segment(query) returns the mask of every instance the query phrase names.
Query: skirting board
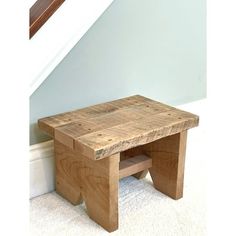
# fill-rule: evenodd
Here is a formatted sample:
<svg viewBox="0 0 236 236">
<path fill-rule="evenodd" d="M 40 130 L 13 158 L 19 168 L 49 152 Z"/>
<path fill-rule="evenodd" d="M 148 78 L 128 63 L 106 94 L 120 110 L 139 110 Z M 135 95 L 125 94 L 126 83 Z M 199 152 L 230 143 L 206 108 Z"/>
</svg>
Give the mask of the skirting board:
<svg viewBox="0 0 236 236">
<path fill-rule="evenodd" d="M 45 142 L 33 145 L 30 146 L 30 199 L 38 196 L 55 190 L 54 164 L 54 148 L 53 141 L 49 141 Z"/>
</svg>

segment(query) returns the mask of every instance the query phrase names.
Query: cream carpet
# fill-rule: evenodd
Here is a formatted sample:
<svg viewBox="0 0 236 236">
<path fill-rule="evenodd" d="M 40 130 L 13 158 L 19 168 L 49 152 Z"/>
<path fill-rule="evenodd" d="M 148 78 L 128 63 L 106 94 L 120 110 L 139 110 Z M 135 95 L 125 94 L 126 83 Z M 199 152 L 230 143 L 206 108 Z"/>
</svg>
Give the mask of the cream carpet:
<svg viewBox="0 0 236 236">
<path fill-rule="evenodd" d="M 133 177 L 127 177 L 120 181 L 119 198 L 119 230 L 112 233 L 112 235 L 133 236 L 131 235 L 184 236 L 201 236 L 206 235 L 206 195 L 205 191 L 206 173 L 206 156 L 204 156 L 204 138 L 205 138 L 203 125 L 198 128 L 189 131 L 186 159 L 184 196 L 181 200 L 175 201 L 157 191 L 153 188 L 151 179 L 149 175 L 143 180 L 138 180 Z M 95 223 L 87 216 L 85 205 L 73 206 L 54 192 L 37 197 L 31 200 L 30 209 L 30 235 L 35 236 L 85 236 L 110 235 L 104 229 Z"/>
<path fill-rule="evenodd" d="M 154 189 L 149 175 L 145 180 L 138 180 L 133 177 L 127 177 L 120 181 L 119 212 L 119 230 L 111 234 L 114 235 L 141 235 L 178 236 L 199 236 L 206 235 L 205 208 L 204 180 L 202 170 L 200 165 L 192 160 L 188 160 L 186 168 L 184 198 L 177 201 L 172 200 Z M 35 236 L 37 235 L 44 236 L 48 235 L 53 236 L 65 235 L 76 236 L 108 235 L 108 233 L 90 219 L 86 213 L 86 209 L 84 204 L 75 207 L 54 192 L 46 194 L 31 200 L 30 219 L 30 227 L 31 235 Z"/>
</svg>

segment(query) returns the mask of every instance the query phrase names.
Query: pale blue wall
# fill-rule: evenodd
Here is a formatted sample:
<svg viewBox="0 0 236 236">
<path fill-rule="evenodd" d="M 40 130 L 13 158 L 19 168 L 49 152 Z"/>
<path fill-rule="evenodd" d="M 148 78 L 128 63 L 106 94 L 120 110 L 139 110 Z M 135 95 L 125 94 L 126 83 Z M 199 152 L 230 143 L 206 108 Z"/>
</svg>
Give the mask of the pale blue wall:
<svg viewBox="0 0 236 236">
<path fill-rule="evenodd" d="M 47 140 L 47 136 L 38 130 L 36 123 L 39 118 L 70 110 L 135 94 L 139 94 L 174 105 L 181 104 L 206 97 L 206 87 L 205 14 L 205 0 L 115 0 L 110 7 L 78 43 L 30 98 L 30 108 L 31 144 Z"/>
</svg>

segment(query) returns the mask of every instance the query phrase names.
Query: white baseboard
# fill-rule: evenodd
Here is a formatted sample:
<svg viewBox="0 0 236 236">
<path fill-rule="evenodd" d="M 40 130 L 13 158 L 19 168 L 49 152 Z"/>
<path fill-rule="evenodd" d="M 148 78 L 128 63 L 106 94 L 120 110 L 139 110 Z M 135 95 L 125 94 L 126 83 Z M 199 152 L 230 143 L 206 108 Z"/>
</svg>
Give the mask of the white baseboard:
<svg viewBox="0 0 236 236">
<path fill-rule="evenodd" d="M 52 191 L 55 190 L 54 159 L 54 148 L 53 141 L 49 141 L 41 143 L 30 146 L 30 198 L 33 198 L 38 196 Z"/>
</svg>

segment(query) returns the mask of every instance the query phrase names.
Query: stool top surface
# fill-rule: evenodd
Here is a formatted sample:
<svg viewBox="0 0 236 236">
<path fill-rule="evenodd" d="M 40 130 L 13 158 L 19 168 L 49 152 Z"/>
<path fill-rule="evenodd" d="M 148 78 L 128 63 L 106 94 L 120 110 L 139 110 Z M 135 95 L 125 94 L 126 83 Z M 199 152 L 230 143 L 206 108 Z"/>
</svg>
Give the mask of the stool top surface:
<svg viewBox="0 0 236 236">
<path fill-rule="evenodd" d="M 46 132 L 55 139 L 74 150 L 79 152 L 89 158 L 96 160 L 110 156 L 116 153 L 121 152 L 134 147 L 149 143 L 161 138 L 178 133 L 198 125 L 199 117 L 191 113 L 184 111 L 175 108 L 139 95 L 129 97 L 125 98 L 72 111 L 40 119 L 38 122 L 40 128 Z"/>
</svg>

